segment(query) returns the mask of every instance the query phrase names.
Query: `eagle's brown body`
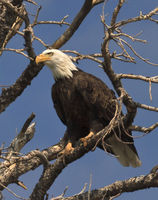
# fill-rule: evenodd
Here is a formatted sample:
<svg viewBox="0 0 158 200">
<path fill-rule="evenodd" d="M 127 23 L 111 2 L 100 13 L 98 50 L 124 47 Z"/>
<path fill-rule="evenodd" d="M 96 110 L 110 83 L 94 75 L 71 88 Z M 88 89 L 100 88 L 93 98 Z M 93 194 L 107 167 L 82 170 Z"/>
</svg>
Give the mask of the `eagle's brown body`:
<svg viewBox="0 0 158 200">
<path fill-rule="evenodd" d="M 67 131 L 69 138 L 72 142 L 72 143 L 83 137 L 87 136 L 91 132 L 89 131 L 97 132 L 99 131 L 109 124 L 115 113 L 115 106 L 116 104 L 114 100 L 116 98 L 113 91 L 108 88 L 101 80 L 92 75 L 79 70 L 73 72 L 73 78 L 58 79 L 52 87 L 52 97 L 56 111 L 58 115 L 61 120 L 67 127 Z M 126 134 L 131 134 L 130 132 L 126 130 L 126 133 L 121 129 L 121 133 L 116 133 L 118 137 L 122 140 L 122 145 L 123 142 L 127 142 L 132 151 L 137 152 L 133 144 L 133 139 Z M 107 147 L 107 152 L 114 153 L 112 149 L 110 148 L 110 144 L 106 146 L 106 140 L 104 147 Z M 103 148 L 101 144 L 99 144 L 99 148 Z M 115 139 L 119 140 L 118 138 Z"/>
</svg>

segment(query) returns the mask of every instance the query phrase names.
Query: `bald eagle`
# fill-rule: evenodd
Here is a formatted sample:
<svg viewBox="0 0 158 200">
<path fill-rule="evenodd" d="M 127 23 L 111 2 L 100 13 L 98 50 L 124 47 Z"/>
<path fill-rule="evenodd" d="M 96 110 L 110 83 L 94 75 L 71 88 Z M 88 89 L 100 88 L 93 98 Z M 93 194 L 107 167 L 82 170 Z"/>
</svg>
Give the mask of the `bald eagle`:
<svg viewBox="0 0 158 200">
<path fill-rule="evenodd" d="M 102 129 L 109 124 L 114 115 L 116 109 L 116 105 L 114 101 L 116 98 L 114 92 L 107 87 L 100 79 L 77 68 L 68 55 L 59 50 L 55 49 L 47 49 L 36 57 L 36 63 L 43 63 L 49 67 L 52 72 L 53 76 L 55 80 L 55 84 L 52 87 L 52 98 L 56 112 L 62 122 L 67 126 L 68 140 L 67 149 L 72 150 L 73 148 L 73 144 L 79 139 L 83 141 L 84 145 L 86 145 L 86 140 L 94 134 Z M 119 162 L 124 166 L 128 166 L 137 167 L 141 165 L 133 140 L 131 132 L 122 128 L 117 134 L 113 131 L 109 134 L 109 138 L 105 140 L 104 148 L 101 142 L 98 145 L 99 148 L 104 149 L 105 147 L 107 151 L 115 155 Z"/>
</svg>

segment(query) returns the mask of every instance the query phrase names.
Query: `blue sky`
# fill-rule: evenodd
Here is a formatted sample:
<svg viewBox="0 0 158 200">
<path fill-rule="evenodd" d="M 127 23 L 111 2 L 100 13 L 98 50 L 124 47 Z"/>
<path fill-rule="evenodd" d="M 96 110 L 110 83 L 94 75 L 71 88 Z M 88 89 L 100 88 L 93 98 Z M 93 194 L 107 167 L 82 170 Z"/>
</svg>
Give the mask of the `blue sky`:
<svg viewBox="0 0 158 200">
<path fill-rule="evenodd" d="M 1 143 L 4 141 L 7 147 L 20 130 L 28 116 L 33 112 L 36 114 L 35 123 L 36 121 L 36 132 L 34 137 L 31 142 L 27 144 L 21 152 L 26 153 L 37 148 L 41 150 L 57 143 L 64 133 L 65 127 L 58 118 L 53 107 L 51 96 L 51 87 L 54 82 L 52 75 L 48 69 L 44 67 L 37 77 L 32 81 L 31 85 L 27 87 L 21 96 L 14 102 L 0 115 L 1 137 Z M 146 174 L 151 170 L 153 166 L 158 164 L 157 155 L 157 129 L 148 135 L 135 140 L 135 142 L 142 164 L 141 168 L 125 168 L 121 166 L 115 158 L 106 154 L 105 152 L 98 150 L 89 153 L 82 158 L 69 165 L 56 180 L 54 184 L 49 191 L 50 195 L 56 196 L 62 193 L 67 185 L 68 187 L 67 196 L 80 192 L 85 183 L 89 183 L 90 176 L 92 173 L 92 189 L 102 187 L 112 183 L 117 180 L 122 180 L 139 175 Z M 73 37 L 61 49 L 75 50 L 85 54 L 99 52 L 104 35 L 103 30 L 103 26 L 100 21 L 100 16 L 102 13 L 102 5 L 97 5 L 87 17 Z M 154 62 L 158 62 L 158 57 L 157 52 L 158 42 L 157 38 L 158 32 L 158 25 L 151 22 L 140 22 L 126 26 L 123 30 L 134 35 L 143 30 L 141 37 L 148 40 L 147 44 L 134 43 L 135 48 L 140 54 Z M 39 5 L 43 5 L 39 16 L 39 20 L 61 20 L 65 15 L 69 15 L 67 21 L 71 22 L 74 17 L 79 10 L 84 1 L 79 1 L 69 0 L 65 1 L 57 0 L 38 0 Z M 16 54 L 12 52 L 4 52 L 0 60 L 0 85 L 11 85 L 20 75 L 26 67 L 29 62 L 25 57 Z M 125 88 L 135 101 L 153 106 L 157 106 L 158 98 L 158 86 L 152 83 L 152 94 L 153 100 L 150 102 L 149 93 L 149 84 L 141 81 L 131 80 L 124 80 L 123 83 Z M 141 74 L 147 76 L 156 76 L 158 73 L 158 67 L 154 67 L 136 59 L 137 64 L 128 64 L 113 60 L 112 64 L 115 71 L 119 73 L 126 73 Z M 135 1 L 126 1 L 118 17 L 119 21 L 139 15 L 141 10 L 144 14 L 157 6 L 156 0 Z M 52 44 L 67 27 L 54 25 L 42 25 L 35 28 L 35 35 L 43 39 L 48 44 Z M 42 171 L 41 167 L 25 175 L 20 178 L 28 188 L 27 192 L 15 185 L 10 185 L 9 188 L 13 189 L 17 194 L 22 196 L 27 197 L 38 180 Z M 98 66 L 98 64 L 91 61 L 84 60 L 79 62 L 78 67 L 101 78 L 111 89 L 112 86 L 108 78 Z M 147 200 L 152 197 L 152 200 L 157 199 L 158 189 L 150 189 L 132 193 L 124 194 L 117 198 L 119 200 L 127 199 L 132 200 L 140 199 Z M 149 126 L 157 121 L 158 117 L 158 113 L 151 112 L 138 109 L 138 112 L 134 124 L 144 126 Z M 9 43 L 7 47 L 14 48 L 23 48 L 24 40 L 16 35 Z M 108 24 L 110 20 L 111 14 L 117 2 L 116 0 L 108 2 L 105 8 L 106 20 Z M 45 49 L 39 42 L 34 42 L 33 46 L 37 55 Z M 30 9 L 29 13 L 36 13 L 36 7 L 26 4 L 27 8 Z M 17 199 L 5 191 L 4 196 L 8 199 Z M 111 53 L 116 47 L 112 42 L 111 47 Z M 134 133 L 135 136 L 141 133 Z"/>
</svg>

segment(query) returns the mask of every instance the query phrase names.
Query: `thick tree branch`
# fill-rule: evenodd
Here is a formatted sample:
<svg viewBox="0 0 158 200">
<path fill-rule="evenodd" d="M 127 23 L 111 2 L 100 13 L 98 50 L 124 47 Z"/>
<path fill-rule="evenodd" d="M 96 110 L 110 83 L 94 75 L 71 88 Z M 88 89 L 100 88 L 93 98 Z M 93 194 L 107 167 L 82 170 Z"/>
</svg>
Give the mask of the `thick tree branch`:
<svg viewBox="0 0 158 200">
<path fill-rule="evenodd" d="M 9 149 L 8 147 L 8 152 L 14 153 L 15 152 L 20 152 L 21 149 L 33 138 L 35 131 L 35 123 L 32 123 L 30 126 L 31 121 L 35 118 L 35 114 L 33 112 L 28 119 L 27 119 L 22 128 L 20 132 L 14 139 L 11 143 Z"/>
<path fill-rule="evenodd" d="M 8 88 L 3 88 L 2 91 L 0 98 L 0 112 L 3 112 L 7 107 L 8 106 L 19 96 L 20 96 L 26 87 L 31 84 L 32 79 L 37 75 L 42 68 L 44 66 L 40 65 L 36 66 L 35 62 L 30 62 L 30 63 L 27 68 L 26 68 L 22 74 L 16 81 L 13 85 Z"/>
<path fill-rule="evenodd" d="M 58 157 L 58 153 L 64 148 L 65 144 L 65 139 L 67 136 L 67 132 L 64 137 L 58 144 L 51 147 L 40 152 L 47 160 L 52 160 L 57 158 L 57 159 L 53 165 L 48 165 L 48 168 L 45 168 L 43 173 L 31 196 L 34 200 L 35 200 L 35 196 L 39 198 L 41 191 L 44 196 L 44 191 L 46 192 L 59 174 L 68 164 L 78 159 L 91 150 L 97 143 L 103 137 L 105 141 L 107 136 L 108 138 L 111 131 L 111 129 L 115 131 L 118 127 L 122 125 L 122 122 L 126 121 L 126 117 L 123 117 L 120 121 L 120 122 L 114 120 L 113 123 L 111 123 L 101 131 L 91 138 L 89 140 L 86 147 L 84 147 L 82 142 L 79 142 L 72 153 L 64 157 Z M 39 156 L 40 151 L 33 151 L 24 156 L 14 158 L 13 155 L 10 161 L 11 162 L 6 161 L 0 164 L 0 171 L 1 183 L 6 186 L 11 183 L 15 183 L 18 179 L 18 177 L 22 175 L 31 170 L 33 170 L 43 163 L 43 159 Z M 47 177 L 49 173 L 52 177 L 49 181 Z M 4 189 L 0 187 L 0 190 Z"/>
<path fill-rule="evenodd" d="M 102 0 L 98 1 L 94 0 L 85 0 L 85 2 L 78 14 L 76 16 L 71 24 L 67 30 L 50 46 L 53 48 L 57 48 L 57 49 L 64 45 L 72 36 L 76 31 L 82 22 L 91 10 L 93 7 L 94 6 L 98 4 L 103 2 Z"/>
<path fill-rule="evenodd" d="M 17 97 L 21 95 L 21 94 L 24 90 L 31 82 L 31 81 L 38 73 L 42 67 L 43 66 L 38 66 L 33 62 L 31 60 L 30 64 L 25 70 L 22 74 L 13 85 L 8 88 L 3 88 L 2 91 L 0 98 L 0 112 L 3 112 L 8 105 L 14 101 Z M 19 9 L 7 1 L 4 1 L 2 0 L 2 3 L 10 9 L 11 9 L 15 16 L 16 15 L 17 15 L 25 21 L 25 29 L 24 36 L 26 49 L 30 57 L 35 58 L 35 54 L 32 47 L 31 37 L 31 33 L 29 19 L 26 11 L 24 12 L 19 11 Z"/>
<path fill-rule="evenodd" d="M 28 171 L 36 169 L 36 168 L 42 164 L 43 164 L 43 159 L 39 156 L 40 152 L 47 160 L 53 160 L 57 158 L 59 152 L 62 151 L 65 145 L 65 136 L 59 143 L 41 151 L 32 151 L 26 155 L 20 157 L 12 156 L 10 161 L 7 160 L 1 163 L 0 164 L 0 180 L 2 184 L 6 186 L 11 183 L 15 183 L 18 179 L 18 177 L 28 172 Z M 2 189 L 0 186 L 0 190 L 3 190 L 3 186 Z"/>
<path fill-rule="evenodd" d="M 105 200 L 109 200 L 118 195 L 128 192 L 134 192 L 134 191 L 146 189 L 154 187 L 158 188 L 158 173 L 150 173 L 148 174 L 135 177 L 125 180 L 121 181 L 117 181 L 112 184 L 99 189 L 93 190 L 90 193 L 90 200 L 96 200 L 100 199 Z M 51 200 L 83 200 L 88 199 L 88 192 L 84 192 L 86 193 L 79 194 L 69 197 L 61 198 L 57 198 L 59 199 L 54 198 Z"/>
<path fill-rule="evenodd" d="M 106 140 L 111 132 L 111 130 L 116 131 L 117 128 L 117 131 L 120 123 L 120 127 L 123 119 L 123 123 L 127 119 L 124 117 L 118 122 L 119 121 L 115 120 L 116 116 L 114 116 L 110 124 L 91 138 L 89 139 L 86 148 L 80 141 L 79 143 L 72 153 L 70 153 L 67 155 L 62 156 L 56 159 L 56 161 L 46 169 L 43 172 L 30 197 L 29 200 L 42 200 L 47 191 L 64 168 L 69 164 L 78 159 L 87 153 L 95 147 L 98 142 L 99 141 Z M 116 114 L 117 116 L 117 111 Z"/>
<path fill-rule="evenodd" d="M 17 29 L 18 31 L 21 26 L 23 21 L 19 16 L 15 15 L 15 12 L 8 6 L 6 5 L 16 6 L 19 11 L 22 12 L 24 11 L 24 6 L 22 4 L 23 0 L 16 0 L 10 1 L 12 0 L 4 1 L 1 0 L 0 3 L 0 8 L 1 12 L 0 17 L 0 48 L 2 47 L 4 48 L 10 39 L 15 35 Z M 0 56 L 1 54 L 3 52 L 0 52 Z"/>
<path fill-rule="evenodd" d="M 2 2 L 5 6 L 13 11 L 16 16 L 18 16 L 25 21 L 26 24 L 28 24 L 27 17 L 26 19 L 24 10 L 21 10 L 11 3 L 10 2 L 9 0 L 0 0 L 0 2 Z"/>
</svg>

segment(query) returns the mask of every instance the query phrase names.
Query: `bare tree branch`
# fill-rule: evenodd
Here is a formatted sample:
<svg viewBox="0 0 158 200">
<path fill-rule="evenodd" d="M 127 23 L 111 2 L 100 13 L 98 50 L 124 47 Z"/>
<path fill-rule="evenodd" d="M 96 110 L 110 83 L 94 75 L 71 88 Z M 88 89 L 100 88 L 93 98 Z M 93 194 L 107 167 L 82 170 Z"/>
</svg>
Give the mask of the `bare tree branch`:
<svg viewBox="0 0 158 200">
<path fill-rule="evenodd" d="M 64 45 L 72 36 L 78 28 L 82 22 L 91 10 L 93 7 L 94 6 L 98 4 L 104 2 L 100 0 L 100 1 L 89 0 L 85 0 L 85 2 L 78 14 L 76 16 L 71 24 L 67 30 L 50 46 L 53 48 L 57 48 L 57 49 Z"/>
<path fill-rule="evenodd" d="M 150 81 L 154 83 L 158 83 L 158 76 L 150 77 L 146 77 L 141 75 L 127 74 L 117 74 L 118 78 L 123 79 L 129 79 L 142 80 L 148 82 Z"/>
<path fill-rule="evenodd" d="M 93 190 L 90 193 L 90 199 L 93 200 L 103 199 L 104 200 L 109 200 L 113 198 L 111 197 L 117 197 L 115 196 L 120 195 L 127 192 L 133 192 L 139 190 L 141 190 L 154 187 L 158 187 L 158 173 L 150 173 L 148 174 L 135 177 L 125 180 L 121 181 L 117 181 L 112 184 L 99 189 Z M 70 197 L 60 198 L 57 200 L 74 200 L 79 199 L 81 200 L 88 199 L 88 192 L 86 192 L 82 194 L 77 195 L 79 194 Z"/>
<path fill-rule="evenodd" d="M 26 200 L 26 199 L 18 195 L 10 189 L 4 185 L 0 182 L 0 186 L 4 187 L 4 188 L 14 196 L 19 199 Z"/>
<path fill-rule="evenodd" d="M 20 132 L 14 139 L 11 143 L 9 149 L 8 147 L 8 152 L 12 152 L 12 153 L 16 152 L 20 152 L 21 149 L 33 138 L 35 131 L 35 123 L 32 123 L 30 126 L 31 121 L 35 118 L 35 114 L 33 112 L 26 121 L 23 126 Z"/>
<path fill-rule="evenodd" d="M 158 112 L 158 108 L 156 107 L 151 106 L 143 104 L 141 104 L 137 102 L 136 105 L 138 108 L 142 108 L 147 110 L 152 111 Z"/>
<path fill-rule="evenodd" d="M 23 19 L 28 26 L 29 23 L 27 18 L 26 18 L 24 10 L 20 10 L 20 9 L 13 5 L 12 6 L 12 2 L 11 4 L 9 0 L 0 0 L 0 2 L 4 3 L 3 4 L 14 12 L 16 16 L 18 16 L 22 19 Z"/>
<path fill-rule="evenodd" d="M 28 66 L 21 75 L 16 81 L 15 83 L 8 88 L 3 88 L 0 97 L 0 112 L 3 112 L 7 107 L 8 106 L 19 96 L 20 96 L 26 87 L 31 84 L 32 79 L 37 75 L 42 68 L 44 66 L 40 65 L 36 66 L 35 62 L 30 62 L 30 64 Z"/>
<path fill-rule="evenodd" d="M 2 11 L 0 15 L 0 30 L 1 28 L 0 35 L 0 48 L 4 48 L 12 37 L 15 35 L 16 31 L 18 31 L 22 24 L 23 20 L 19 16 L 15 15 L 15 13 L 11 8 L 6 5 L 10 4 L 15 6 L 20 10 L 18 11 L 23 12 L 24 10 L 24 6 L 22 4 L 22 0 L 16 1 L 18 0 L 12 0 L 14 1 L 8 0 L 10 1 L 0 1 L 0 10 Z M 0 52 L 0 56 L 2 54 L 1 50 Z"/>
<path fill-rule="evenodd" d="M 108 126 L 88 140 L 86 148 L 82 143 L 78 142 L 75 147 L 73 152 L 63 157 L 58 155 L 64 148 L 66 143 L 67 133 L 65 135 L 59 143 L 42 151 L 38 150 L 31 151 L 26 156 L 19 153 L 22 147 L 33 137 L 35 129 L 35 124 L 30 124 L 34 116 L 33 114 L 28 118 L 18 136 L 12 141 L 11 145 L 8 149 L 9 152 L 14 152 L 8 155 L 3 145 L 0 149 L 0 159 L 4 160 L 0 164 L 0 190 L 6 189 L 9 184 L 13 183 L 17 184 L 25 189 L 26 187 L 18 178 L 29 171 L 35 169 L 41 165 L 43 165 L 43 172 L 40 178 L 32 192 L 29 199 L 32 200 L 42 200 L 50 187 L 66 166 L 72 162 L 78 159 L 97 146 L 98 142 L 106 139 L 112 130 L 116 130 L 120 129 L 120 126 L 127 128 L 130 130 L 143 132 L 145 135 L 158 127 L 158 122 L 146 128 L 140 126 L 132 125 L 134 119 L 138 108 L 149 110 L 157 112 L 158 108 L 134 102 L 131 97 L 124 88 L 121 81 L 124 78 L 141 80 L 149 82 L 149 90 L 150 98 L 152 98 L 151 91 L 151 82 L 158 83 L 158 77 L 146 77 L 141 75 L 125 74 L 116 74 L 112 67 L 111 59 L 114 58 L 121 61 L 135 63 L 135 56 L 149 64 L 153 64 L 148 60 L 139 55 L 128 41 L 133 42 L 139 42 L 146 43 L 146 41 L 136 37 L 139 35 L 132 36 L 122 32 L 120 28 L 124 25 L 138 21 L 147 20 L 157 23 L 157 19 L 151 18 L 158 15 L 158 8 L 156 8 L 144 16 L 140 11 L 140 16 L 117 22 L 118 15 L 125 1 L 126 0 L 118 0 L 118 3 L 112 14 L 110 25 L 106 25 L 104 13 L 101 18 L 104 27 L 105 35 L 102 46 L 102 54 L 98 53 L 87 55 L 85 55 L 75 51 L 65 51 L 75 54 L 77 57 L 71 57 L 73 61 L 77 62 L 78 60 L 89 59 L 99 63 L 106 73 L 111 81 L 119 97 L 116 103 L 116 109 L 115 114 Z M 0 112 L 4 111 L 18 96 L 20 96 L 26 87 L 31 84 L 32 79 L 39 73 L 43 66 L 44 65 L 36 65 L 34 61 L 36 56 L 32 46 L 33 41 L 37 40 L 47 48 L 47 44 L 34 34 L 33 26 L 44 24 L 68 25 L 69 26 L 65 32 L 50 46 L 54 48 L 59 48 L 66 43 L 77 30 L 85 18 L 94 6 L 104 2 L 104 0 L 85 0 L 83 6 L 74 19 L 71 24 L 66 22 L 67 15 L 60 21 L 37 21 L 41 7 L 37 9 L 36 15 L 32 24 L 31 25 L 29 15 L 22 4 L 22 0 L 11 1 L 0 0 L 0 8 L 4 6 L 7 10 L 11 11 L 14 18 L 10 23 L 1 23 L 1 16 L 0 19 L 0 26 L 5 34 L 0 32 L 0 40 L 2 37 L 2 44 L 0 52 L 7 50 L 19 53 L 30 59 L 30 63 L 21 75 L 12 86 L 2 89 L 2 93 L 0 97 Z M 86 199 L 91 200 L 106 199 L 111 200 L 115 198 L 119 195 L 125 192 L 129 192 L 152 187 L 158 187 L 158 179 L 157 166 L 150 172 L 153 172 L 144 176 L 140 176 L 122 181 L 118 181 L 106 187 L 94 190 L 83 193 L 85 188 L 78 194 L 71 197 L 63 198 L 65 192 L 56 199 Z M 25 42 L 25 48 L 21 49 L 5 48 L 5 47 L 8 42 L 16 33 L 23 37 Z M 110 53 L 109 43 L 113 40 L 119 47 L 120 52 L 113 51 L 113 53 Z M 122 103 L 124 103 L 127 109 L 127 114 L 121 118 Z M 18 31 L 24 21 L 25 28 L 22 32 Z M 37 5 L 33 0 L 25 0 L 32 4 Z M 132 57 L 128 51 L 129 49 L 134 53 Z M 56 160 L 52 165 L 48 162 L 52 160 Z M 23 199 L 24 198 L 17 195 L 10 191 L 15 196 Z M 5 12 L 5 16 L 7 19 L 7 12 Z M 26 51 L 28 56 L 23 52 Z M 0 192 L 0 194 L 0 200 L 2 197 Z"/>
<path fill-rule="evenodd" d="M 140 15 L 136 17 L 125 20 L 123 20 L 114 24 L 112 28 L 112 29 L 116 29 L 117 28 L 125 25 L 131 23 L 144 20 L 149 20 L 152 16 L 157 14 L 158 12 L 158 7 L 156 8 L 148 13 L 148 14 L 143 15 L 141 11 L 140 14 Z"/>
<path fill-rule="evenodd" d="M 116 22 L 117 17 L 119 12 L 123 5 L 125 1 L 126 0 L 119 0 L 119 2 L 115 9 L 114 10 L 111 21 L 111 26 L 113 26 Z"/>
<path fill-rule="evenodd" d="M 102 130 L 98 132 L 98 133 L 89 139 L 86 147 L 81 143 L 79 142 L 72 152 L 63 156 L 57 158 L 55 162 L 47 168 L 45 168 L 40 178 L 38 183 L 36 185 L 29 199 L 30 200 L 34 200 L 39 199 L 37 200 L 42 200 L 47 191 L 61 172 L 67 165 L 83 156 L 84 155 L 94 148 L 95 144 L 101 139 L 99 138 L 103 138 L 103 140 L 107 140 L 106 139 L 109 135 L 111 132 L 111 128 L 114 132 L 122 125 L 119 125 L 117 120 L 115 120 L 115 115 L 112 122 Z M 124 117 L 120 120 L 120 124 L 122 124 L 122 119 L 124 123 L 124 121 L 127 121 L 128 116 Z"/>
<path fill-rule="evenodd" d="M 158 127 L 158 122 L 154 124 L 147 128 L 146 127 L 142 127 L 134 125 L 129 127 L 129 129 L 133 131 L 137 131 L 146 133 L 146 134 L 151 132 L 152 131 L 156 128 Z"/>
<path fill-rule="evenodd" d="M 96 57 L 102 57 L 102 55 L 98 53 L 87 55 L 80 54 L 79 52 L 71 50 L 63 50 L 63 52 L 70 53 L 72 53 L 76 55 L 76 57 L 71 57 L 71 58 L 74 62 L 78 62 L 78 60 L 87 59 L 92 60 L 100 64 L 100 65 L 98 66 L 102 68 L 101 64 L 104 63 Z"/>
<path fill-rule="evenodd" d="M 0 164 L 0 171 L 1 183 L 6 186 L 11 183 L 15 183 L 17 181 L 18 177 L 25 173 L 38 167 L 39 165 L 44 164 L 44 169 L 43 173 L 32 194 L 30 198 L 34 200 L 37 199 L 42 199 L 46 192 L 53 183 L 62 170 L 70 163 L 78 159 L 91 150 L 95 145 L 99 139 L 103 137 L 105 140 L 107 136 L 108 137 L 111 130 L 111 126 L 113 126 L 113 131 L 119 127 L 118 123 L 119 122 L 114 120 L 112 124 L 110 124 L 101 131 L 88 140 L 87 146 L 85 148 L 82 142 L 79 142 L 72 153 L 63 157 L 63 156 L 58 157 L 59 150 L 60 151 L 64 149 L 65 143 L 66 133 L 63 139 L 56 145 L 44 150 L 40 153 L 39 151 L 33 151 L 24 156 L 14 158 L 13 155 L 11 161 L 9 162 L 6 161 Z M 53 165 L 48 164 L 45 165 L 45 159 L 47 160 L 51 160 L 56 159 L 56 160 Z M 120 121 L 121 125 L 122 124 L 122 120 L 126 122 L 126 117 L 123 117 Z M 42 157 L 38 155 L 42 153 Z M 4 189 L 0 187 L 0 190 Z M 3 174 L 7 174 L 7 176 L 5 175 Z M 49 179 L 47 178 L 49 175 Z"/>
<path fill-rule="evenodd" d="M 106 27 L 105 29 L 105 37 L 101 48 L 104 59 L 103 67 L 105 72 L 108 76 L 112 83 L 118 95 L 123 97 L 123 102 L 125 105 L 127 109 L 127 113 L 128 119 L 125 124 L 127 126 L 131 125 L 135 117 L 137 110 L 137 108 L 134 102 L 127 92 L 124 89 L 120 80 L 115 73 L 112 68 L 111 58 L 109 48 L 109 43 L 112 37 L 111 36 L 114 30 L 109 28 L 106 31 Z M 121 8 L 124 1 L 120 0 L 113 13 L 113 17 L 112 20 L 114 20 L 110 23 L 114 23 L 114 21 L 116 21 L 118 13 L 118 10 Z M 105 25 L 104 12 L 101 18 L 103 25 L 109 27 Z"/>
<path fill-rule="evenodd" d="M 0 98 L 0 113 L 4 111 L 8 105 L 10 105 L 17 97 L 21 95 L 24 90 L 31 82 L 34 77 L 39 73 L 43 66 L 42 64 L 37 66 L 35 63 L 31 61 L 27 68 L 25 70 L 22 74 L 16 81 L 13 85 L 8 88 L 3 88 Z M 88 0 L 86 0 L 81 10 L 74 20 L 70 27 L 73 31 L 70 31 L 70 35 L 67 37 L 66 35 L 66 40 L 65 39 L 58 40 L 51 46 L 54 48 L 58 48 L 65 44 L 65 42 L 68 41 L 70 38 L 74 33 L 82 22 L 83 20 L 92 8 L 93 6 L 92 2 Z M 35 54 L 32 47 L 31 36 L 32 31 L 27 14 L 27 12 L 25 16 L 21 16 L 20 14 L 20 17 L 24 18 L 25 22 L 25 26 L 26 26 L 24 34 L 25 42 L 25 46 L 26 46 L 29 57 L 35 58 Z M 17 9 L 15 9 L 15 13 L 17 14 Z M 12 8 L 14 11 L 14 7 L 11 6 L 11 10 Z M 64 42 L 60 42 L 63 40 Z M 9 6 L 10 7 L 10 3 Z"/>
<path fill-rule="evenodd" d="M 66 22 L 65 21 L 66 18 L 67 20 L 68 16 L 67 14 L 64 18 L 63 16 L 63 20 L 62 18 L 61 21 L 36 21 L 31 25 L 32 27 L 36 25 L 45 24 L 54 24 L 62 26 L 60 25 L 66 25 L 70 26 L 70 23 Z"/>
<path fill-rule="evenodd" d="M 16 54 L 20 54 L 24 56 L 30 60 L 33 61 L 34 59 L 33 58 L 28 56 L 28 55 L 23 52 L 25 50 L 23 49 L 19 49 L 5 48 L 1 48 L 0 51 L 12 51 L 18 53 Z"/>
</svg>

